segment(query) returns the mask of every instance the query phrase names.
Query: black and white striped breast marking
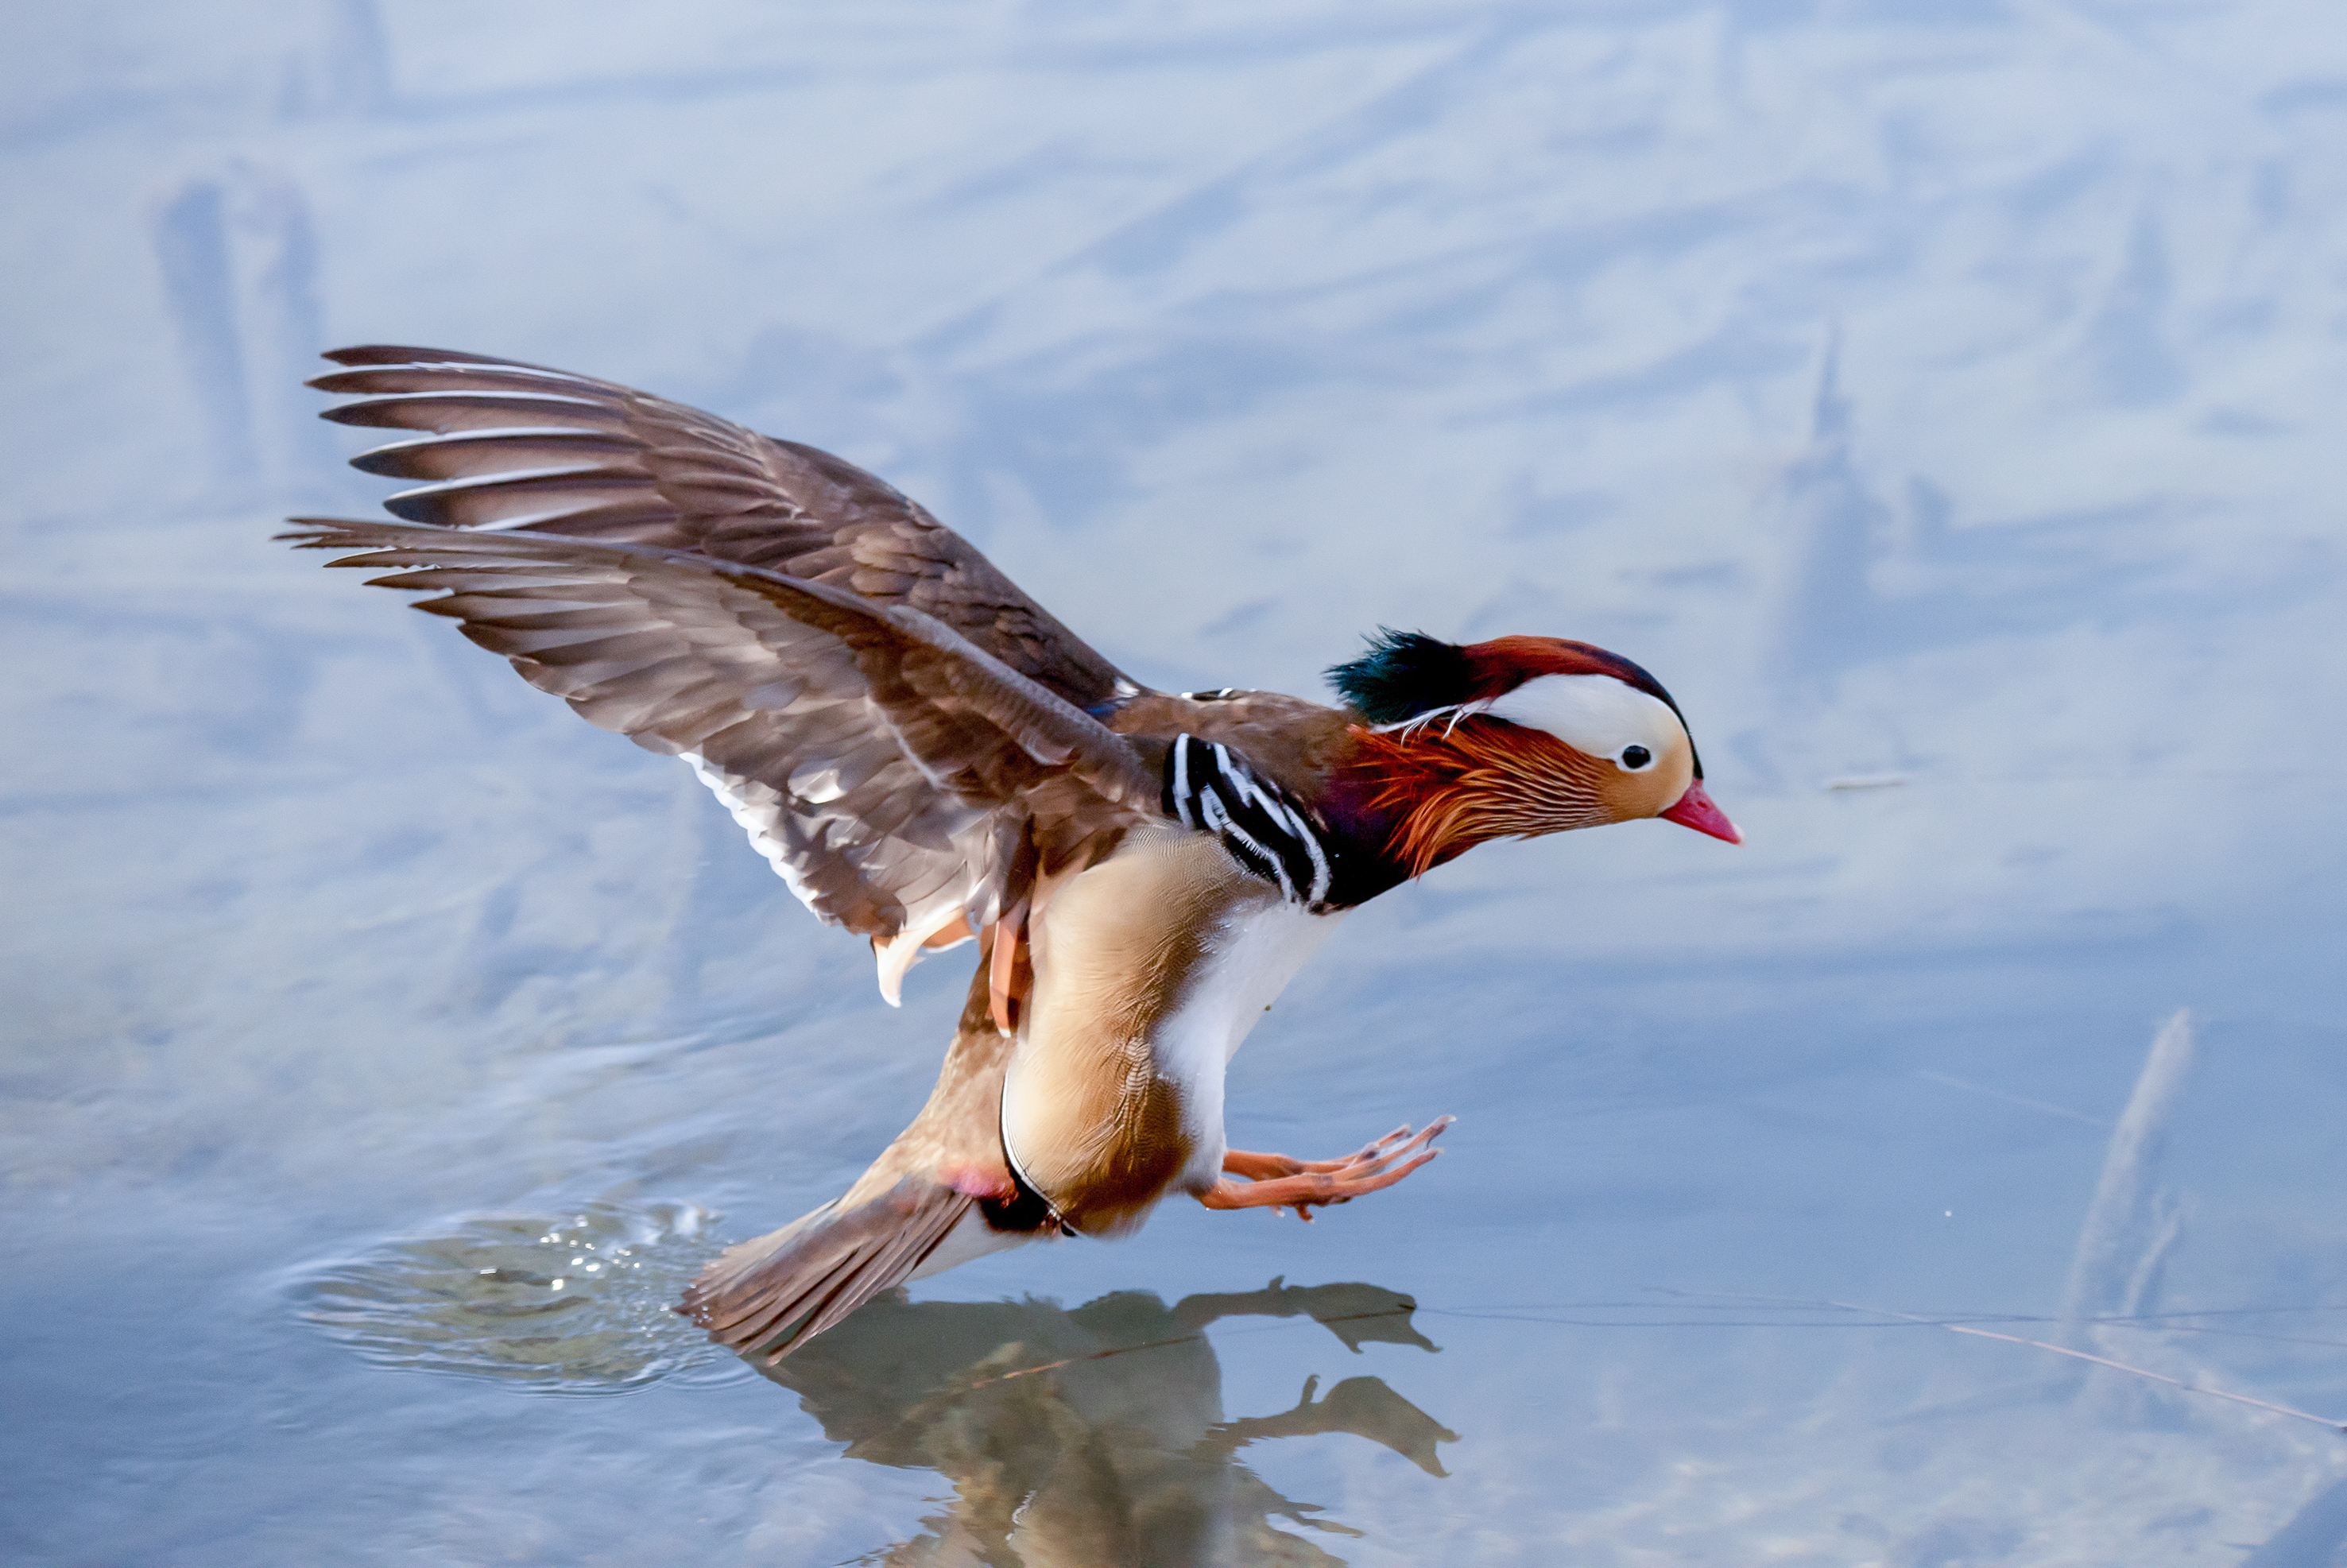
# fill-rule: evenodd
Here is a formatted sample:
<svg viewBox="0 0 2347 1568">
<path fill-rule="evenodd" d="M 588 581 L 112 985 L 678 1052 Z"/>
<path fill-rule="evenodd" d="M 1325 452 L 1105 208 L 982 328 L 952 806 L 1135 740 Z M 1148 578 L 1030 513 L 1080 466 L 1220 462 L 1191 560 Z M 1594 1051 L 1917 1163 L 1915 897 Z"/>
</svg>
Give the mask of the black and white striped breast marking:
<svg viewBox="0 0 2347 1568">
<path fill-rule="evenodd" d="M 1324 907 L 1332 883 L 1328 853 L 1305 813 L 1275 784 L 1255 773 L 1245 761 L 1225 746 L 1185 733 L 1176 736 L 1170 748 L 1163 794 L 1164 809 L 1187 827 L 1214 834 L 1245 871 L 1278 886 L 1286 899 L 1317 910 Z"/>
</svg>

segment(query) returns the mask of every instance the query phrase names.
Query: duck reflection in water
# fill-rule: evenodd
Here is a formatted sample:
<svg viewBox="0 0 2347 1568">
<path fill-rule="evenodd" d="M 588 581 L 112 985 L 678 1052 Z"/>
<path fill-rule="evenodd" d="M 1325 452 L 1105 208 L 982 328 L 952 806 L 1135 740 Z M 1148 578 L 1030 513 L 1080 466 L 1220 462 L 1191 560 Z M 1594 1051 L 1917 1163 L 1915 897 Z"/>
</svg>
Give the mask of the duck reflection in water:
<svg viewBox="0 0 2347 1568">
<path fill-rule="evenodd" d="M 992 1568 L 1191 1568 L 1211 1564 L 1322 1565 L 1343 1562 L 1274 1520 L 1342 1536 L 1358 1533 L 1279 1493 L 1238 1460 L 1239 1450 L 1265 1439 L 1341 1432 L 1369 1439 L 1441 1477 L 1437 1444 L 1457 1437 L 1373 1375 L 1347 1378 L 1323 1392 L 1313 1377 L 1291 1409 L 1229 1420 L 1223 1410 L 1220 1364 L 1204 1329 L 1228 1317 L 1314 1317 L 1356 1352 L 1367 1341 L 1438 1348 L 1414 1328 L 1410 1298 L 1365 1283 L 1290 1287 L 1276 1280 L 1261 1291 L 1188 1296 L 1170 1307 L 1153 1294 L 1120 1291 L 1071 1310 L 1045 1301 L 912 1303 L 896 1292 L 771 1365 L 753 1356 L 750 1364 L 790 1390 L 850 1456 L 887 1466 L 936 1470 L 954 1483 L 951 1507 L 921 1534 L 867 1561 L 907 1568 L 986 1564 Z"/>
</svg>

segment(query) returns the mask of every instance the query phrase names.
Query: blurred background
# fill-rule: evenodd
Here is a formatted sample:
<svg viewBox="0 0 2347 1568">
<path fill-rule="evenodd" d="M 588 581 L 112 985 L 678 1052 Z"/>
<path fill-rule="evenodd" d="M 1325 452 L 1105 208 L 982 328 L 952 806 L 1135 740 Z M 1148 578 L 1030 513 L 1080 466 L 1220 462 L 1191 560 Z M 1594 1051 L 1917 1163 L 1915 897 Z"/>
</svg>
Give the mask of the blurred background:
<svg viewBox="0 0 2347 1568">
<path fill-rule="evenodd" d="M 2293 0 L 1701 5 L 694 5 L 218 2 L 16 8 L 0 52 L 0 724 L 1 1555 L 15 1563 L 2141 1564 L 2319 1568 L 2347 1537 L 2347 1093 L 2339 1067 L 2347 556 L 2347 26 Z M 1317 1155 L 1445 1110 L 1461 1118 L 1434 1169 L 1311 1225 L 1171 1205 L 1133 1243 L 1029 1249 L 929 1281 L 764 1378 L 705 1352 L 665 1306 L 705 1255 L 833 1195 L 920 1102 L 959 1001 L 961 954 L 916 972 L 901 1013 L 878 1002 L 860 943 L 811 923 L 686 771 L 591 730 L 439 625 L 269 541 L 288 511 L 371 511 L 383 487 L 340 466 L 364 442 L 313 418 L 317 349 L 370 340 L 494 352 L 632 383 L 849 456 L 908 490 L 1143 680 L 1308 691 L 1374 625 L 1583 637 L 1647 663 L 1685 705 L 1742 850 L 1657 824 L 1485 850 L 1357 914 L 1235 1064 L 1234 1140 Z M 2024 1339 L 2088 1351 L 2174 1382 L 2065 1359 Z"/>
</svg>

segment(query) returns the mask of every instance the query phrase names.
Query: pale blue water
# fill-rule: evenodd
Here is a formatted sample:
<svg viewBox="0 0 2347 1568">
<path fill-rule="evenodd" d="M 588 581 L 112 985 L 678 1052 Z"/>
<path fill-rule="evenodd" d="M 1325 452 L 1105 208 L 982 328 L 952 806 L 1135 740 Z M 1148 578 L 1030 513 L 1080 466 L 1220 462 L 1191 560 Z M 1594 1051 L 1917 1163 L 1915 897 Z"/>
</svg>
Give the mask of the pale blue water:
<svg viewBox="0 0 2347 1568">
<path fill-rule="evenodd" d="M 2347 1535 L 2347 1439 L 2316 1422 L 1897 1317 L 1964 1322 L 2347 1421 L 2340 773 L 2347 744 L 2347 24 L 2313 4 L 1631 6 L 466 6 L 340 4 L 24 9 L 0 52 L 0 1556 L 12 1563 L 1438 1563 L 2328 1564 Z M 1306 690 L 1375 624 L 1582 636 L 1647 662 L 1688 709 L 1741 851 L 1658 824 L 1484 850 L 1357 915 L 1238 1059 L 1231 1122 L 1241 1143 L 1319 1154 L 1443 1110 L 1461 1120 L 1427 1173 L 1311 1225 L 1170 1207 L 1134 1243 L 1027 1250 L 940 1277 L 785 1365 L 782 1387 L 706 1353 L 663 1307 L 702 1256 L 833 1194 L 918 1104 L 959 998 L 958 958 L 917 971 L 902 1013 L 880 1005 L 859 943 L 809 922 L 685 771 L 590 730 L 439 626 L 267 541 L 284 512 L 374 504 L 299 382 L 321 345 L 445 343 L 623 378 L 846 453 L 910 489 L 1144 680 Z"/>
</svg>

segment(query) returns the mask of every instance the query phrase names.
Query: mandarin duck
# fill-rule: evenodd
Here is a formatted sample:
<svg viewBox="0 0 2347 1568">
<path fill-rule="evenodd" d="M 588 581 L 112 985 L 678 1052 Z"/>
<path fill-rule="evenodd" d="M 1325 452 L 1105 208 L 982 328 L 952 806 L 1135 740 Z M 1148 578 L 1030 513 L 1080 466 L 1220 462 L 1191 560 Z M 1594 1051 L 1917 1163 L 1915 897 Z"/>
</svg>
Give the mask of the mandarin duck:
<svg viewBox="0 0 2347 1568">
<path fill-rule="evenodd" d="M 869 939 L 888 1003 L 918 958 L 975 943 L 977 967 L 934 1092 L 908 1126 L 844 1194 L 780 1230 L 723 1253 L 688 1290 L 681 1308 L 724 1345 L 771 1361 L 904 1281 L 1036 1238 L 1128 1235 L 1175 1194 L 1216 1209 L 1315 1210 L 1392 1186 L 1433 1160 L 1447 1117 L 1317 1161 L 1229 1148 L 1223 1118 L 1225 1062 L 1346 912 L 1484 842 L 1657 817 L 1735 843 L 1738 833 L 1706 793 L 1697 752 L 1671 694 L 1630 660 L 1576 641 L 1519 635 L 1465 644 L 1385 630 L 1330 673 L 1337 704 L 1258 691 L 1159 692 L 1121 671 L 916 502 L 844 460 L 610 382 L 439 349 L 360 347 L 330 353 L 331 421 L 415 434 L 354 458 L 362 471 L 423 482 L 384 500 L 397 522 L 297 518 L 283 537 L 407 591 L 591 722 L 687 764 L 816 917 Z"/>
</svg>

